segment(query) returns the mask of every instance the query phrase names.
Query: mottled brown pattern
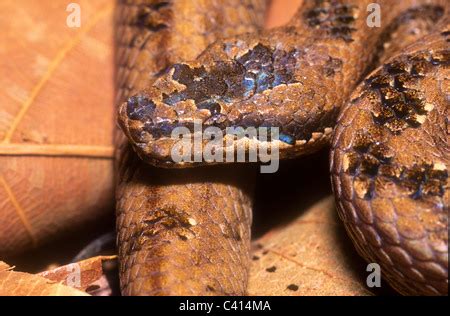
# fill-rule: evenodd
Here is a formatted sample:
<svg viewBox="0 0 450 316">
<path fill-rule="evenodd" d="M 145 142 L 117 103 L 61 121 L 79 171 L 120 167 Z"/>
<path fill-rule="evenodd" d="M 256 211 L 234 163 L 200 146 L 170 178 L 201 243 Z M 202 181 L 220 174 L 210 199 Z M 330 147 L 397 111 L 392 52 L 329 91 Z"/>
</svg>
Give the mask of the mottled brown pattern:
<svg viewBox="0 0 450 316">
<path fill-rule="evenodd" d="M 171 158 L 171 149 L 176 141 L 167 136 L 178 126 L 190 127 L 196 119 L 208 126 L 217 126 L 224 132 L 227 126 L 278 127 L 283 137 L 270 143 L 280 145 L 280 158 L 297 157 L 324 147 L 332 137 L 331 132 L 342 106 L 351 100 L 339 117 L 331 157 L 332 180 L 341 216 L 360 253 L 370 262 L 378 262 L 383 266 L 382 275 L 403 294 L 446 294 L 448 290 L 448 86 L 448 5 L 447 1 L 379 1 L 383 10 L 381 27 L 367 27 L 365 10 L 371 1 L 335 0 L 306 1 L 289 24 L 283 27 L 256 33 L 247 33 L 215 42 L 193 61 L 180 62 L 159 72 L 160 78 L 143 82 L 143 88 L 119 107 L 119 123 L 139 157 L 157 167 L 184 168 L 206 163 L 175 163 Z M 152 223 L 157 225 L 156 235 L 160 236 L 159 227 L 164 227 L 164 233 L 182 240 L 194 235 L 190 222 L 189 207 L 174 214 L 169 206 Z M 379 60 L 388 61 L 357 86 L 373 64 Z M 242 238 L 235 226 L 230 225 L 221 236 L 233 236 L 234 241 Z M 438 27 L 440 31 L 423 39 L 418 39 L 432 29 L 432 23 L 444 20 Z M 408 48 L 399 55 L 399 50 L 409 44 Z M 138 238 L 134 237 L 128 241 L 133 244 Z"/>
<path fill-rule="evenodd" d="M 117 133 L 118 154 L 117 217 L 121 288 L 123 295 L 241 295 L 245 293 L 248 275 L 252 195 L 252 169 L 244 168 L 230 172 L 229 168 L 206 168 L 173 172 L 150 167 L 138 159 L 132 150 L 128 147 L 121 134 Z M 256 30 L 263 23 L 265 2 L 258 0 L 232 0 L 224 3 L 216 0 L 192 0 L 169 1 L 131 0 L 117 2 L 116 16 L 117 104 L 121 103 L 152 79 L 165 71 L 170 64 L 186 59 L 193 59 L 210 43 L 218 37 Z M 137 118 L 152 108 L 146 99 L 136 98 L 135 102 L 142 107 L 132 115 Z"/>
<path fill-rule="evenodd" d="M 401 133 L 404 129 L 413 127 L 415 128 L 420 127 L 426 118 L 426 114 L 433 109 L 433 105 L 426 102 L 420 88 L 422 81 L 433 72 L 435 67 L 442 67 L 450 65 L 450 58 L 448 50 L 434 52 L 426 51 L 414 54 L 413 56 L 405 55 L 391 63 L 387 63 L 380 72 L 373 76 L 369 77 L 366 81 L 369 90 L 372 96 L 371 101 L 379 104 L 379 106 L 373 109 L 373 118 L 378 125 L 382 125 L 389 129 L 392 133 L 397 134 Z M 372 95 L 378 95 L 379 100 Z"/>
<path fill-rule="evenodd" d="M 343 3 L 323 0 L 314 0 L 314 7 L 306 12 L 305 17 L 308 25 L 314 28 L 325 30 L 331 36 L 335 38 L 342 39 L 347 42 L 353 41 L 351 34 L 355 31 L 354 24 L 356 18 L 355 13 L 356 6 L 350 3 L 341 2 Z"/>
<path fill-rule="evenodd" d="M 355 86 L 373 63 L 382 56 L 380 40 L 396 41 L 400 31 L 409 31 L 405 24 L 411 23 L 410 27 L 417 30 L 418 36 L 410 34 L 400 41 L 404 45 L 418 38 L 429 26 L 431 19 L 439 19 L 444 12 L 443 1 L 419 3 L 412 1 L 394 3 L 379 1 L 384 9 L 382 27 L 367 27 L 365 10 L 370 1 L 320 1 L 319 8 L 311 1 L 306 1 L 288 25 L 256 34 L 245 34 L 217 42 L 210 46 L 194 61 L 178 64 L 167 70 L 164 75 L 154 82 L 150 82 L 136 95 L 147 100 L 152 105 L 144 110 L 132 102 L 133 113 L 128 111 L 130 104 L 123 103 L 119 112 L 119 123 L 142 159 L 155 166 L 176 168 L 197 166 L 202 163 L 192 162 L 174 163 L 171 157 L 171 149 L 178 140 L 170 137 L 174 128 L 181 126 L 191 129 L 195 120 L 203 121 L 203 129 L 211 126 L 218 127 L 227 135 L 226 128 L 231 126 L 252 127 L 278 127 L 282 136 L 279 144 L 281 158 L 291 158 L 315 151 L 328 143 L 335 120 L 341 106 L 349 97 Z M 247 78 L 239 60 L 252 55 L 250 67 L 255 66 L 252 72 L 253 78 Z M 217 73 L 219 69 L 228 69 L 238 66 L 228 81 L 219 83 Z M 337 35 L 333 28 L 342 29 L 335 23 L 348 23 L 352 40 Z M 402 129 L 403 121 L 392 120 L 388 122 L 393 130 Z M 311 22 L 311 14 L 328 26 L 324 27 Z M 406 124 L 415 124 L 419 118 L 409 116 Z M 274 57 L 278 51 L 283 57 L 279 63 Z M 134 111 L 146 112 L 137 119 Z M 181 69 L 184 69 L 184 79 L 188 81 L 179 78 Z M 326 17 L 319 17 L 324 9 Z M 398 48 L 400 43 L 390 43 Z M 201 78 L 193 82 L 192 77 Z M 248 137 L 247 142 L 255 142 Z M 387 54 L 395 53 L 388 49 Z M 190 76 L 186 75 L 190 68 Z"/>
<path fill-rule="evenodd" d="M 354 101 L 347 104 L 338 118 L 331 154 L 331 165 L 332 181 L 339 212 L 361 255 L 371 262 L 378 262 L 381 266 L 383 275 L 393 287 L 403 294 L 447 295 L 448 291 L 448 232 L 450 151 L 448 127 L 449 109 L 449 94 L 441 88 L 450 75 L 448 42 L 438 32 L 420 40 L 373 72 L 370 76 L 354 93 Z"/>
</svg>

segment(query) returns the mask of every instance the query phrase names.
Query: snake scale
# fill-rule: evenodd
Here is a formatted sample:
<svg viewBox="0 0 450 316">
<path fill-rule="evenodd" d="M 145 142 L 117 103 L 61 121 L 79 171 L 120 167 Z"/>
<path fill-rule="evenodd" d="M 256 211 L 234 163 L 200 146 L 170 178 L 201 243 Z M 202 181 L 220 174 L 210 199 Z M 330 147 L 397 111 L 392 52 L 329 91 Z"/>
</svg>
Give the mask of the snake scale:
<svg viewBox="0 0 450 316">
<path fill-rule="evenodd" d="M 279 146 L 280 158 L 295 158 L 332 144 L 330 164 L 332 184 L 339 213 L 359 253 L 368 261 L 380 264 L 383 277 L 402 294 L 448 294 L 448 216 L 450 195 L 448 190 L 449 146 L 449 56 L 450 27 L 448 2 L 437 0 L 377 1 L 359 0 L 306 0 L 286 26 L 269 30 L 258 30 L 265 5 L 256 1 L 232 1 L 229 12 L 227 0 L 220 5 L 214 1 L 186 2 L 180 1 L 126 1 L 119 6 L 119 57 L 118 86 L 122 92 L 131 86 L 119 99 L 118 122 L 137 156 L 127 148 L 120 164 L 118 192 L 118 221 L 122 290 L 126 294 L 245 294 L 251 200 L 250 187 L 239 182 L 246 177 L 236 164 L 209 167 L 210 162 L 174 162 L 170 152 L 176 142 L 170 135 L 177 126 L 193 130 L 195 120 L 202 122 L 203 128 L 214 126 L 227 137 L 227 127 L 278 127 L 280 138 L 269 140 L 269 146 Z M 379 3 L 382 12 L 379 28 L 367 24 L 367 8 L 374 2 Z M 198 26 L 222 28 L 220 35 L 198 30 Z M 259 140 L 246 136 L 246 150 Z M 138 68 L 144 69 L 147 62 L 151 67 L 139 75 L 130 75 Z M 180 187 L 165 179 L 184 178 Z M 221 181 L 231 190 L 228 194 L 221 192 Z M 131 12 L 124 3 L 142 8 Z M 205 9 L 214 16 L 204 19 Z M 195 36 L 204 36 L 199 46 Z M 230 183 L 230 169 L 236 177 Z M 212 43 L 196 58 L 208 42 Z M 201 178 L 213 174 L 214 180 Z M 237 30 L 242 23 L 247 29 Z"/>
</svg>

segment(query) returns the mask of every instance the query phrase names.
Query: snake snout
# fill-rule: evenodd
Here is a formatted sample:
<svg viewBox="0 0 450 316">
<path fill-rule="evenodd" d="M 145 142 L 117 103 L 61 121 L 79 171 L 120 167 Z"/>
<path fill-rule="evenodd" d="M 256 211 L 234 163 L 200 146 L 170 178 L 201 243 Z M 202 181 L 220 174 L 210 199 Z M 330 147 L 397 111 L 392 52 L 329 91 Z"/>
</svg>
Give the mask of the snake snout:
<svg viewBox="0 0 450 316">
<path fill-rule="evenodd" d="M 147 142 L 148 135 L 144 131 L 144 127 L 149 124 L 152 124 L 154 112 L 156 107 L 155 103 L 149 99 L 147 95 L 142 94 L 138 94 L 131 97 L 119 107 L 117 121 L 118 119 L 118 124 L 129 140 L 131 144 L 142 144 Z"/>
<path fill-rule="evenodd" d="M 130 119 L 143 121 L 150 118 L 154 111 L 156 107 L 155 103 L 146 96 L 138 94 L 129 98 L 126 103 L 126 107 L 127 115 Z"/>
</svg>

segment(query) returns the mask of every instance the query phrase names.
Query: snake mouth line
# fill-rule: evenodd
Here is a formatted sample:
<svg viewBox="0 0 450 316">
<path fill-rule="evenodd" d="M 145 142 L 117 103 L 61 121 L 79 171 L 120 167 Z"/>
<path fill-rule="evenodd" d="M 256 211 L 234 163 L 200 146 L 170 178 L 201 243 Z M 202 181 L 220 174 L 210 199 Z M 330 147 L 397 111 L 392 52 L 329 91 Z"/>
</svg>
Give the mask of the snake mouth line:
<svg viewBox="0 0 450 316">
<path fill-rule="evenodd" d="M 157 167 L 180 168 L 229 163 L 261 163 L 270 165 L 261 165 L 261 173 L 270 173 L 278 171 L 279 159 L 292 158 L 298 156 L 300 152 L 305 153 L 312 152 L 329 141 L 332 133 L 332 128 L 328 127 L 323 128 L 322 132 L 312 132 L 308 139 L 297 139 L 281 132 L 278 126 L 236 126 L 226 127 L 222 129 L 216 126 L 205 125 L 202 120 L 194 120 L 188 124 L 181 124 L 177 126 L 169 125 L 165 134 L 154 135 L 143 128 L 143 123 L 139 120 L 129 119 L 129 102 L 122 104 L 120 112 L 122 118 L 119 123 L 126 134 L 132 141 L 132 145 L 143 160 Z"/>
</svg>

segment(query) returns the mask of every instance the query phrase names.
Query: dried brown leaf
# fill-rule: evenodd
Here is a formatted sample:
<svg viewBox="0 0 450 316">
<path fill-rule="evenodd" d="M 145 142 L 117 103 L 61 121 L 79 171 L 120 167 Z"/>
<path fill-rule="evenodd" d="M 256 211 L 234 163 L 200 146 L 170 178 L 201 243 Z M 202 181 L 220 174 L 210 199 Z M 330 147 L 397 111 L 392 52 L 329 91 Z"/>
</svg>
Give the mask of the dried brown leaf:
<svg viewBox="0 0 450 316">
<path fill-rule="evenodd" d="M 345 232 L 336 216 L 333 197 L 330 196 L 320 201 L 301 214 L 296 220 L 285 227 L 271 231 L 255 242 L 255 247 L 250 275 L 249 294 L 255 295 L 372 295 L 372 294 L 365 286 L 362 273 L 356 269 L 358 262 L 353 261 L 354 253 L 346 253 L 345 248 L 353 247 L 345 237 Z"/>
<path fill-rule="evenodd" d="M 20 272 L 12 271 L 10 267 L 4 262 L 0 262 L 0 295 L 3 296 L 88 296 L 89 294 L 57 282 L 52 281 L 41 276 Z"/>
<path fill-rule="evenodd" d="M 113 196 L 112 163 L 113 97 L 112 16 L 114 1 L 106 0 L 83 0 L 77 1 L 81 8 L 81 28 L 69 28 L 66 23 L 68 2 L 47 0 L 40 1 L 24 0 L 22 1 L 0 1 L 0 12 L 7 12 L 0 21 L 2 32 L 0 39 L 0 137 L 0 255 L 7 255 L 24 251 L 70 229 L 76 229 L 112 210 Z"/>
<path fill-rule="evenodd" d="M 75 263 L 70 264 L 39 273 L 38 275 L 50 280 L 61 283 L 65 285 L 70 285 L 75 288 L 91 294 L 100 295 L 110 295 L 112 291 L 111 286 L 108 282 L 106 275 L 107 271 L 104 271 L 104 264 L 117 264 L 117 256 L 96 256 L 98 257 L 91 258 Z"/>
</svg>

